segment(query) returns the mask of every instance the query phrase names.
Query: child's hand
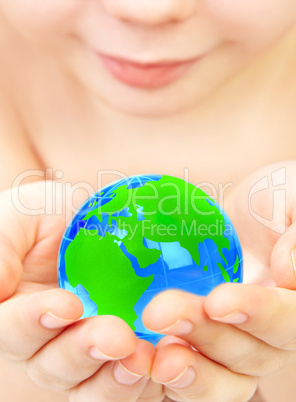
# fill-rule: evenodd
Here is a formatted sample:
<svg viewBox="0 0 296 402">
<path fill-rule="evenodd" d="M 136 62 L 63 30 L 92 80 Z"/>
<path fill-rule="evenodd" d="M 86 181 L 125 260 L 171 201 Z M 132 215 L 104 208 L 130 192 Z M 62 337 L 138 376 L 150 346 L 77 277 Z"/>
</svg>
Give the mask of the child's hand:
<svg viewBox="0 0 296 402">
<path fill-rule="evenodd" d="M 295 253 L 296 240 L 296 163 L 290 162 L 271 166 L 258 172 L 243 182 L 228 200 L 227 211 L 235 225 L 242 244 L 245 258 L 244 269 L 247 281 L 267 285 L 275 285 L 283 287 L 267 287 L 251 284 L 227 284 L 219 286 L 205 299 L 185 292 L 171 290 L 158 295 L 144 311 L 143 318 L 146 326 L 158 332 L 177 336 L 178 338 L 165 338 L 157 345 L 157 351 L 152 370 L 152 378 L 166 385 L 167 393 L 172 399 L 194 401 L 247 401 L 255 391 L 259 378 L 276 372 L 288 365 L 296 362 L 296 293 L 290 289 L 296 289 Z M 189 368 L 176 384 L 171 381 L 187 368 Z M 198 351 L 192 350 L 191 345 Z"/>
<path fill-rule="evenodd" d="M 51 215 L 29 216 L 16 210 L 11 200 L 11 190 L 0 195 L 0 334 L 0 352 L 9 359 L 13 359 L 16 365 L 24 366 L 28 374 L 34 382 L 43 387 L 67 392 L 71 401 L 79 402 L 94 401 L 137 400 L 141 395 L 148 400 L 159 401 L 163 399 L 163 387 L 148 380 L 155 351 L 150 343 L 137 339 L 134 333 L 124 321 L 115 316 L 99 316 L 77 321 L 83 312 L 82 304 L 76 296 L 69 292 L 57 288 L 57 259 L 59 243 L 66 224 L 64 215 L 57 216 Z M 19 189 L 21 202 L 31 209 L 45 208 L 45 184 L 41 182 L 24 186 Z M 124 371 L 123 364 L 130 372 Z"/>
<path fill-rule="evenodd" d="M 206 299 L 186 292 L 171 290 L 158 295 L 148 306 L 143 315 L 144 324 L 156 331 L 177 336 L 177 338 L 166 337 L 159 342 L 152 370 L 152 379 L 165 385 L 167 395 L 174 400 L 196 401 L 247 402 L 256 390 L 258 378 L 274 373 L 289 364 L 296 362 L 296 294 L 289 290 L 277 288 L 265 288 L 257 285 L 227 284 L 216 288 Z M 177 378 L 188 366 L 189 368 L 182 378 Z M 180 339 L 189 343 L 180 345 Z M 191 349 L 191 344 L 198 352 Z M 173 383 L 175 377 L 177 382 Z"/>
</svg>

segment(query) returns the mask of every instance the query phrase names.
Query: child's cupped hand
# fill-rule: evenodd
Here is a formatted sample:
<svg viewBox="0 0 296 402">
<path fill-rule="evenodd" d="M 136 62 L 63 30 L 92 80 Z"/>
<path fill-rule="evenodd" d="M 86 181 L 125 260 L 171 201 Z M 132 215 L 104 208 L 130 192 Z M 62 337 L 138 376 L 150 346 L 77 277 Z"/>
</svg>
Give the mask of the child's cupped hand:
<svg viewBox="0 0 296 402">
<path fill-rule="evenodd" d="M 57 259 L 59 244 L 65 228 L 65 215 L 39 214 L 35 216 L 27 215 L 24 208 L 36 211 L 46 207 L 45 182 L 39 182 L 4 192 L 0 196 L 0 349 L 0 353 L 5 357 L 24 367 L 30 377 L 37 385 L 50 389 L 64 391 L 69 395 L 69 400 L 77 402 L 94 401 L 135 401 L 142 398 L 146 401 L 160 401 L 164 398 L 163 387 L 150 379 L 150 375 L 155 349 L 149 342 L 137 339 L 134 333 L 124 321 L 114 316 L 99 316 L 77 321 L 83 312 L 83 306 L 77 297 L 66 290 L 58 289 L 57 276 Z M 17 198 L 20 209 L 11 201 Z"/>
<path fill-rule="evenodd" d="M 224 284 L 216 288 L 205 298 L 177 290 L 168 290 L 155 297 L 143 312 L 143 321 L 148 328 L 169 335 L 161 340 L 158 344 L 151 375 L 154 380 L 165 385 L 166 393 L 172 400 L 183 401 L 213 401 L 226 402 L 235 401 L 244 402 L 249 400 L 256 390 L 260 377 L 272 374 L 291 364 L 296 364 L 296 277 L 294 252 L 296 245 L 296 162 L 288 162 L 263 168 L 247 179 L 231 194 L 226 204 L 226 209 L 234 224 L 242 244 L 245 259 L 244 266 L 246 284 Z"/>
<path fill-rule="evenodd" d="M 207 298 L 175 290 L 169 290 L 158 295 L 147 307 L 143 315 L 143 321 L 148 328 L 170 335 L 162 339 L 155 349 L 147 341 L 139 340 L 125 322 L 115 316 L 99 316 L 77 321 L 84 309 L 76 296 L 57 287 L 57 257 L 59 244 L 65 228 L 65 215 L 43 215 L 31 216 L 17 210 L 11 200 L 11 191 L 3 192 L 0 198 L 0 302 L 0 352 L 17 364 L 24 365 L 31 380 L 44 387 L 68 392 L 70 401 L 161 401 L 165 394 L 176 401 L 248 401 L 255 391 L 259 378 L 272 373 L 296 361 L 296 327 L 294 318 L 296 309 L 294 258 L 292 251 L 296 245 L 295 225 L 296 219 L 296 163 L 286 163 L 284 182 L 279 177 L 280 165 L 264 169 L 244 181 L 229 198 L 225 207 L 234 224 L 242 243 L 245 260 L 244 269 L 250 284 L 225 284 L 212 291 Z M 24 186 L 19 189 L 22 202 L 32 209 L 44 208 L 45 202 L 45 184 L 41 182 Z M 275 185 L 254 193 L 254 185 L 266 176 Z M 283 230 L 283 222 L 287 229 Z"/>
</svg>

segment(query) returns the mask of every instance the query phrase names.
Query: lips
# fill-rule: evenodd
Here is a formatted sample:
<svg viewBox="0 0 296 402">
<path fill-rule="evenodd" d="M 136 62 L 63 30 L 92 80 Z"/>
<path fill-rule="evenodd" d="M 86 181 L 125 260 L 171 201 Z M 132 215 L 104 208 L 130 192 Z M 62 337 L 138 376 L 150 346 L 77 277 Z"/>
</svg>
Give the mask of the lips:
<svg viewBox="0 0 296 402">
<path fill-rule="evenodd" d="M 160 87 L 169 84 L 183 76 L 201 57 L 184 61 L 157 63 L 149 63 L 145 64 L 137 63 L 123 59 L 109 56 L 99 53 L 98 56 L 104 66 L 115 78 L 124 83 L 135 87 L 152 88 Z"/>
</svg>

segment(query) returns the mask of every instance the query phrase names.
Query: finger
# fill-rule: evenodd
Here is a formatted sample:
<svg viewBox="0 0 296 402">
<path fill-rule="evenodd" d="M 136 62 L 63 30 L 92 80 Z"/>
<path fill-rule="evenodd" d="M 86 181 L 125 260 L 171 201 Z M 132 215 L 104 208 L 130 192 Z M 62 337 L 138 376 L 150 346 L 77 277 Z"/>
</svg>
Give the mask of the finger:
<svg viewBox="0 0 296 402">
<path fill-rule="evenodd" d="M 27 371 L 30 377 L 37 385 L 58 390 L 67 390 L 74 387 L 91 376 L 107 361 L 123 358 L 134 352 L 136 348 L 136 336 L 129 326 L 122 320 L 115 316 L 95 316 L 78 322 L 67 329 L 60 335 L 47 344 L 27 362 Z"/>
<path fill-rule="evenodd" d="M 207 402 L 217 401 L 221 402 L 238 401 L 243 402 L 249 400 L 255 392 L 257 385 L 257 378 L 251 377 L 240 374 L 233 373 L 216 363 L 208 359 L 199 353 L 179 344 L 168 344 L 157 351 L 153 364 L 151 378 L 156 382 L 164 384 L 166 388 L 166 394 L 174 400 L 202 401 Z"/>
<path fill-rule="evenodd" d="M 67 291 L 60 289 L 54 289 L 35 293 L 28 296 L 17 297 L 4 302 L 0 306 L 0 320 L 1 324 L 0 339 L 0 351 L 10 358 L 18 360 L 24 360 L 35 354 L 43 345 L 56 336 L 67 326 L 76 321 L 83 314 L 83 306 L 79 299 L 73 294 Z"/>
<path fill-rule="evenodd" d="M 37 183 L 28 184 L 0 193 L 0 302 L 10 297 L 15 291 L 21 279 L 37 281 L 35 279 L 42 276 L 49 283 L 55 282 L 57 278 L 56 265 L 56 261 L 59 244 L 65 225 L 65 216 L 67 211 L 63 210 L 61 215 L 46 214 L 48 187 L 50 182 L 41 181 Z"/>
<path fill-rule="evenodd" d="M 21 279 L 23 273 L 22 262 L 28 252 L 32 247 L 36 239 L 36 234 L 38 230 L 39 220 L 37 216 L 31 216 L 27 213 L 22 213 L 18 207 L 22 205 L 22 201 L 27 198 L 35 200 L 39 192 L 44 188 L 44 184 L 26 185 L 22 186 L 21 191 L 17 188 L 0 193 L 0 223 L 1 221 L 0 231 L 0 301 L 5 300 L 12 295 Z"/>
<path fill-rule="evenodd" d="M 4 238 L 0 236 L 0 298 L 0 302 L 4 301 L 12 295 L 15 291 L 22 277 L 23 271 L 23 267 L 20 258 L 11 243 Z"/>
<path fill-rule="evenodd" d="M 296 290 L 296 224 L 294 223 L 287 229 L 286 233 L 281 236 L 275 245 L 272 251 L 271 258 L 271 268 L 272 276 L 277 285 L 284 288 Z"/>
<path fill-rule="evenodd" d="M 296 293 L 289 290 L 274 287 L 272 288 L 266 288 L 256 285 L 226 284 L 213 290 L 206 300 L 205 305 L 205 311 L 211 318 L 221 322 L 230 323 L 261 340 L 274 347 L 289 350 L 296 350 L 296 321 L 290 318 L 296 316 Z"/>
<path fill-rule="evenodd" d="M 146 308 L 143 313 L 143 321 L 145 326 L 154 331 L 166 334 L 172 334 L 181 338 L 205 355 L 233 371 L 250 375 L 266 375 L 283 366 L 291 357 L 289 352 L 277 349 L 258 339 L 254 336 L 231 325 L 226 325 L 210 319 L 204 312 L 204 304 L 205 298 L 200 297 L 190 293 L 174 290 L 170 290 L 157 295 Z"/>
<path fill-rule="evenodd" d="M 191 348 L 191 346 L 189 343 L 182 339 L 175 336 L 169 335 L 166 336 L 160 339 L 156 346 L 156 350 L 157 350 L 162 347 L 163 347 L 168 344 L 175 343 L 177 343 L 187 347 Z"/>
<path fill-rule="evenodd" d="M 155 353 L 154 348 L 149 342 L 138 339 L 136 343 L 136 349 L 132 355 L 120 361 L 105 363 L 98 372 L 86 381 L 82 383 L 77 387 L 71 390 L 69 394 L 71 402 L 81 402 L 88 401 L 99 402 L 126 401 L 130 402 L 139 400 L 139 398 L 149 381 L 152 363 Z M 155 394 L 151 396 L 159 398 L 162 393 L 162 387 L 154 388 Z"/>
<path fill-rule="evenodd" d="M 165 394 L 164 386 L 162 384 L 156 383 L 150 378 L 144 389 L 142 391 L 140 396 L 138 397 L 137 402 L 164 402 Z"/>
</svg>

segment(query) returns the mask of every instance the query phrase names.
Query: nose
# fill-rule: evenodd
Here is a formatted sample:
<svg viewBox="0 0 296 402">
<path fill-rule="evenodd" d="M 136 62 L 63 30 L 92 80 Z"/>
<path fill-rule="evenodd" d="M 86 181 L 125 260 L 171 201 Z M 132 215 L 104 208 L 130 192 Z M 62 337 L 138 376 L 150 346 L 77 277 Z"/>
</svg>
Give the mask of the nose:
<svg viewBox="0 0 296 402">
<path fill-rule="evenodd" d="M 139 25 L 161 25 L 173 22 L 177 22 L 189 18 L 194 11 L 198 0 L 101 0 L 103 6 L 108 14 L 117 19 Z"/>
</svg>

